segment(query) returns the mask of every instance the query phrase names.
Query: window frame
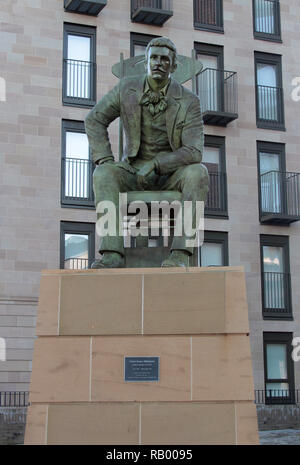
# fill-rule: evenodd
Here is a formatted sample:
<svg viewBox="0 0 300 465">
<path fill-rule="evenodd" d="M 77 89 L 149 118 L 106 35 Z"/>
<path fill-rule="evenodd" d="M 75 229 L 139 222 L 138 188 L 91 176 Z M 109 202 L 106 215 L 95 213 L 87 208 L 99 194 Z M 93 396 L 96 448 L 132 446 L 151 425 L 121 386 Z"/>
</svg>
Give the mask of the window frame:
<svg viewBox="0 0 300 465">
<path fill-rule="evenodd" d="M 292 357 L 292 345 L 293 333 L 287 332 L 263 332 L 263 350 L 264 372 L 265 401 L 266 404 L 291 404 L 295 403 L 295 394 L 294 396 L 295 386 L 294 365 Z M 267 369 L 268 365 L 267 354 L 267 344 L 286 344 L 287 368 L 287 378 L 278 380 L 269 380 L 267 376 Z M 280 397 L 282 396 L 269 398 L 268 399 L 267 394 L 266 384 L 274 382 L 287 382 L 289 385 L 289 390 L 291 395 L 288 397 Z"/>
<path fill-rule="evenodd" d="M 88 108 L 92 108 L 96 102 L 96 83 L 97 79 L 96 58 L 96 41 L 97 39 L 96 34 L 97 28 L 93 26 L 87 26 L 79 24 L 70 23 L 64 22 L 63 27 L 63 65 L 62 88 L 62 104 L 66 106 L 71 106 Z M 89 99 L 66 96 L 67 88 L 67 67 L 64 61 L 68 59 L 68 35 L 77 35 L 90 38 L 90 51 L 92 71 L 91 76 L 91 98 Z"/>
<path fill-rule="evenodd" d="M 223 7 L 223 0 L 216 0 L 216 15 L 219 19 L 219 25 L 212 25 L 204 23 L 198 22 L 196 20 L 197 16 L 198 18 L 197 11 L 199 8 L 199 0 L 193 0 L 193 15 L 194 29 L 217 33 L 224 34 L 224 28 Z"/>
<path fill-rule="evenodd" d="M 276 130 L 281 131 L 286 131 L 285 124 L 284 99 L 283 91 L 282 70 L 282 56 L 280 55 L 254 51 L 254 64 L 255 86 L 256 114 L 256 122 L 257 128 L 264 129 Z M 281 90 L 280 91 L 281 96 L 277 97 L 278 106 L 279 120 L 264 120 L 259 118 L 259 104 L 258 81 L 258 63 L 274 65 L 276 68 L 276 78 L 277 84 L 276 88 Z"/>
<path fill-rule="evenodd" d="M 223 180 L 221 177 L 221 189 L 224 196 L 224 209 L 219 211 L 213 211 L 205 208 L 205 218 L 214 218 L 227 219 L 229 218 L 228 213 L 228 197 L 227 186 L 226 163 L 226 141 L 224 136 L 205 135 L 204 142 L 204 147 L 213 147 L 218 148 L 220 152 L 220 173 L 225 176 Z M 202 162 L 204 164 L 206 163 Z"/>
<path fill-rule="evenodd" d="M 252 6 L 253 28 L 253 35 L 255 39 L 275 42 L 280 43 L 282 43 L 281 32 L 281 19 L 280 6 L 280 2 L 279 0 L 275 0 L 277 4 L 277 6 L 275 6 L 275 10 L 274 23 L 276 27 L 277 32 L 273 34 L 262 32 L 256 31 L 256 7 L 255 9 L 256 0 L 252 0 Z"/>
<path fill-rule="evenodd" d="M 147 46 L 148 44 L 152 39 L 160 37 L 159 35 L 154 35 L 139 33 L 134 32 L 130 32 L 130 56 L 131 58 L 135 56 L 134 53 L 134 49 L 135 45 Z"/>
<path fill-rule="evenodd" d="M 90 195 L 88 200 L 80 199 L 79 197 L 75 199 L 68 199 L 65 195 L 65 167 L 64 163 L 66 158 L 66 132 L 75 132 L 82 133 L 86 134 L 85 130 L 85 126 L 83 121 L 68 120 L 63 119 L 62 122 L 61 154 L 61 207 L 76 208 L 95 209 L 94 199 L 93 184 L 93 180 L 92 176 L 95 166 L 92 160 L 90 148 L 89 149 L 89 160 L 91 164 L 90 169 L 89 178 L 88 183 L 89 181 L 89 189 Z"/>
<path fill-rule="evenodd" d="M 204 243 L 218 243 L 222 244 L 222 256 L 223 262 L 222 267 L 229 266 L 229 257 L 228 236 L 228 232 L 212 231 L 204 231 Z M 201 251 L 199 251 L 199 248 L 195 248 L 195 252 L 192 257 L 192 262 L 191 266 L 201 267 Z M 213 264 L 211 267 L 214 268 Z M 218 268 L 217 264 L 215 267 Z"/>
<path fill-rule="evenodd" d="M 65 239 L 64 241 L 65 234 L 83 234 L 88 235 L 88 255 L 89 267 L 92 262 L 95 258 L 95 223 L 85 223 L 77 222 L 61 221 L 60 224 L 60 269 L 64 269 L 65 257 Z"/>
<path fill-rule="evenodd" d="M 200 42 L 194 42 L 194 48 L 196 52 L 196 57 L 200 54 L 204 55 L 213 56 L 217 57 L 217 64 L 218 62 L 217 69 L 220 70 L 224 70 L 224 46 L 215 44 L 211 44 Z"/>
<path fill-rule="evenodd" d="M 281 143 L 277 143 L 264 141 L 257 141 L 257 155 L 258 189 L 258 201 L 259 215 L 260 223 L 263 215 L 262 206 L 262 194 L 261 190 L 260 157 L 261 152 L 274 154 L 275 153 L 279 155 L 279 163 L 281 172 L 286 172 L 286 161 L 285 148 L 285 144 Z M 284 202 L 286 193 L 282 191 L 282 197 Z"/>
<path fill-rule="evenodd" d="M 294 319 L 292 311 L 292 293 L 290 275 L 290 264 L 289 241 L 289 236 L 272 235 L 264 234 L 260 234 L 260 252 L 261 274 L 261 279 L 262 313 L 264 320 L 286 320 L 290 321 Z M 264 303 L 264 275 L 263 250 L 263 246 L 278 247 L 282 247 L 283 251 L 283 261 L 284 259 L 283 267 L 284 271 L 283 272 L 286 276 L 287 282 L 285 292 L 284 290 L 285 306 L 284 311 L 273 311 L 275 309 L 265 308 Z"/>
<path fill-rule="evenodd" d="M 196 60 L 198 57 L 198 55 L 203 55 L 215 57 L 217 58 L 217 66 L 216 71 L 224 71 L 224 47 L 219 45 L 210 44 L 198 42 L 194 42 L 194 47 L 196 54 Z M 217 73 L 216 77 L 217 83 L 217 90 L 216 88 L 217 96 L 217 110 L 214 111 L 218 113 L 221 112 L 224 107 L 224 84 L 220 73 Z M 196 92 L 199 97 L 199 83 L 197 78 L 196 80 Z M 203 68 L 202 72 L 203 71 L 208 68 Z"/>
</svg>

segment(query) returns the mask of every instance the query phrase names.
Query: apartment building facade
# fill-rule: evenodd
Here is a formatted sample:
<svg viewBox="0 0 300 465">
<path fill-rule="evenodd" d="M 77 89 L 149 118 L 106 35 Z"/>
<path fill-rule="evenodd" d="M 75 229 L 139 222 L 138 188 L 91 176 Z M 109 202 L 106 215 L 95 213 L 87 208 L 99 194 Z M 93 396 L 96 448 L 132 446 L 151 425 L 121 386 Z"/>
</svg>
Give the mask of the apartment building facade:
<svg viewBox="0 0 300 465">
<path fill-rule="evenodd" d="M 246 273 L 253 371 L 257 403 L 269 405 L 296 405 L 299 401 L 300 365 L 292 358 L 293 342 L 300 333 L 300 246 L 300 164 L 298 155 L 300 106 L 297 96 L 299 29 L 300 6 L 297 0 L 50 0 L 13 0 L 0 7 L 0 85 L 1 229 L 0 336 L 6 349 L 6 359 L 0 362 L 0 392 L 29 391 L 40 274 L 42 269 L 69 268 L 86 268 L 97 255 L 96 218 L 91 181 L 93 168 L 83 122 L 90 108 L 119 81 L 111 69 L 121 59 L 142 55 L 151 37 L 167 36 L 176 43 L 179 55 L 189 56 L 193 53 L 204 65 L 194 84 L 202 105 L 205 135 L 205 147 L 203 158 L 210 175 L 210 191 L 205 210 L 205 239 L 197 257 L 197 266 L 239 265 L 244 267 Z M 119 125 L 117 120 L 109 129 L 113 150 L 117 159 L 119 151 Z"/>
</svg>

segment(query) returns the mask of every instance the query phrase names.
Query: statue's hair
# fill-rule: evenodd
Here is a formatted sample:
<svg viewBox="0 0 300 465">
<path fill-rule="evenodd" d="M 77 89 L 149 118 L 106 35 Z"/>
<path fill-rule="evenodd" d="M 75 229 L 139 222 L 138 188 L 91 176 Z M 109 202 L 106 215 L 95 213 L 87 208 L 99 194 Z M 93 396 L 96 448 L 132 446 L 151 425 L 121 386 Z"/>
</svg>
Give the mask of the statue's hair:
<svg viewBox="0 0 300 465">
<path fill-rule="evenodd" d="M 149 49 L 154 46 L 157 47 L 166 47 L 172 51 L 173 59 L 173 64 L 176 64 L 177 58 L 177 50 L 175 45 L 169 38 L 165 37 L 159 37 L 151 40 L 148 44 L 145 52 L 146 60 L 147 58 Z"/>
</svg>

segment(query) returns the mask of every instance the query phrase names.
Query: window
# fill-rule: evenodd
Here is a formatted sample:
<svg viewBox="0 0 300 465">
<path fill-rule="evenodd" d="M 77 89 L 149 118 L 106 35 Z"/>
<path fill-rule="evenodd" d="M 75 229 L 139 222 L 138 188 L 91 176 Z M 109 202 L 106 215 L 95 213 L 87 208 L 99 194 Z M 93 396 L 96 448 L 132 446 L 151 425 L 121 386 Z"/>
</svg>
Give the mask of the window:
<svg viewBox="0 0 300 465">
<path fill-rule="evenodd" d="M 293 172 L 287 172 L 285 165 L 285 148 L 284 144 L 263 142 L 257 142 L 258 160 L 259 188 L 259 197 L 260 201 L 259 205 L 260 219 L 261 223 L 266 224 L 273 224 L 286 225 L 300 220 L 300 174 Z"/>
<path fill-rule="evenodd" d="M 280 213 L 282 210 L 283 192 L 282 190 L 283 186 L 281 182 L 281 173 L 285 171 L 285 160 L 284 145 L 264 142 L 257 142 L 258 154 L 258 161 L 259 177 L 260 181 L 259 185 L 260 191 L 260 216 L 270 212 L 275 213 Z"/>
<path fill-rule="evenodd" d="M 253 19 L 254 37 L 258 39 L 276 41 L 281 42 L 280 14 L 280 5 L 279 0 L 253 0 Z"/>
<path fill-rule="evenodd" d="M 262 289 L 263 311 L 263 317 L 266 319 L 292 319 L 291 289 L 290 280 L 289 249 L 289 237 L 283 236 L 261 235 L 261 251 Z"/>
<path fill-rule="evenodd" d="M 205 140 L 202 162 L 208 169 L 210 180 L 209 190 L 206 203 L 205 212 L 206 216 L 228 218 L 227 205 L 227 185 L 226 174 L 225 151 L 225 137 L 210 136 L 206 135 Z"/>
<path fill-rule="evenodd" d="M 160 36 L 134 33 L 130 33 L 130 53 L 131 57 L 133 57 L 141 55 L 145 55 L 146 48 L 149 42 L 154 38 L 158 37 Z"/>
<path fill-rule="evenodd" d="M 295 403 L 294 378 L 294 368 L 291 355 L 292 349 L 292 343 L 293 333 L 263 333 L 264 345 L 264 360 L 266 403 L 270 404 Z"/>
<path fill-rule="evenodd" d="M 210 45 L 202 43 L 194 43 L 197 59 L 201 61 L 203 65 L 203 70 L 199 74 L 197 80 L 197 92 L 200 99 L 203 115 L 204 124 L 212 124 L 221 126 L 225 126 L 238 117 L 237 112 L 237 77 L 235 72 L 224 70 L 223 47 L 215 45 Z"/>
<path fill-rule="evenodd" d="M 61 227 L 60 266 L 61 269 L 86 269 L 90 267 L 95 255 L 95 224 L 83 223 L 61 222 Z"/>
<path fill-rule="evenodd" d="M 61 177 L 62 181 L 61 190 L 61 201 L 62 205 L 77 206 L 94 207 L 94 203 L 92 177 L 94 166 L 91 159 L 87 135 L 85 133 L 84 123 L 77 121 L 63 120 L 62 127 L 62 160 Z"/>
<path fill-rule="evenodd" d="M 96 28 L 88 26 L 75 25 L 66 23 L 64 26 L 63 67 L 63 103 L 67 105 L 82 106 L 92 107 L 96 101 Z"/>
<path fill-rule="evenodd" d="M 221 104 L 220 100 L 222 97 L 222 83 L 220 73 L 224 68 L 223 47 L 198 43 L 195 44 L 197 59 L 201 61 L 203 65 L 203 71 L 205 70 L 205 79 L 203 76 L 203 72 L 198 76 L 198 93 L 201 99 L 202 108 L 208 108 L 212 111 L 218 111 Z M 204 86 L 206 92 L 200 92 Z"/>
<path fill-rule="evenodd" d="M 228 233 L 224 232 L 205 231 L 204 236 L 204 241 L 202 245 L 198 250 L 198 253 L 195 252 L 192 259 L 195 262 L 190 266 L 199 266 L 203 267 L 214 266 L 228 266 Z"/>
<path fill-rule="evenodd" d="M 255 52 L 256 85 L 256 105 L 257 127 L 268 129 L 285 130 L 284 125 L 283 91 L 282 84 L 281 56 L 277 55 Z"/>
<path fill-rule="evenodd" d="M 217 32 L 221 33 L 224 32 L 223 25 L 223 0 L 194 0 L 194 28 L 213 32 Z"/>
</svg>

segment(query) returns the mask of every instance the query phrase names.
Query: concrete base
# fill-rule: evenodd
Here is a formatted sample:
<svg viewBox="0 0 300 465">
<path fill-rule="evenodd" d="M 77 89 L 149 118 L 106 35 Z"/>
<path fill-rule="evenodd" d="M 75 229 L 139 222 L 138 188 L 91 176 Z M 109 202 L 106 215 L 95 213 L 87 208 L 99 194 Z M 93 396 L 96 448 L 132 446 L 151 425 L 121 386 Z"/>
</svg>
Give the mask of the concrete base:
<svg viewBox="0 0 300 465">
<path fill-rule="evenodd" d="M 240 267 L 219 268 L 94 270 L 82 271 L 47 271 L 42 274 L 37 327 L 37 338 L 35 345 L 25 444 L 208 444 L 259 444 L 254 396 L 244 273 Z M 160 360 L 160 376 L 158 382 L 124 382 L 124 356 L 158 356 Z"/>
</svg>

